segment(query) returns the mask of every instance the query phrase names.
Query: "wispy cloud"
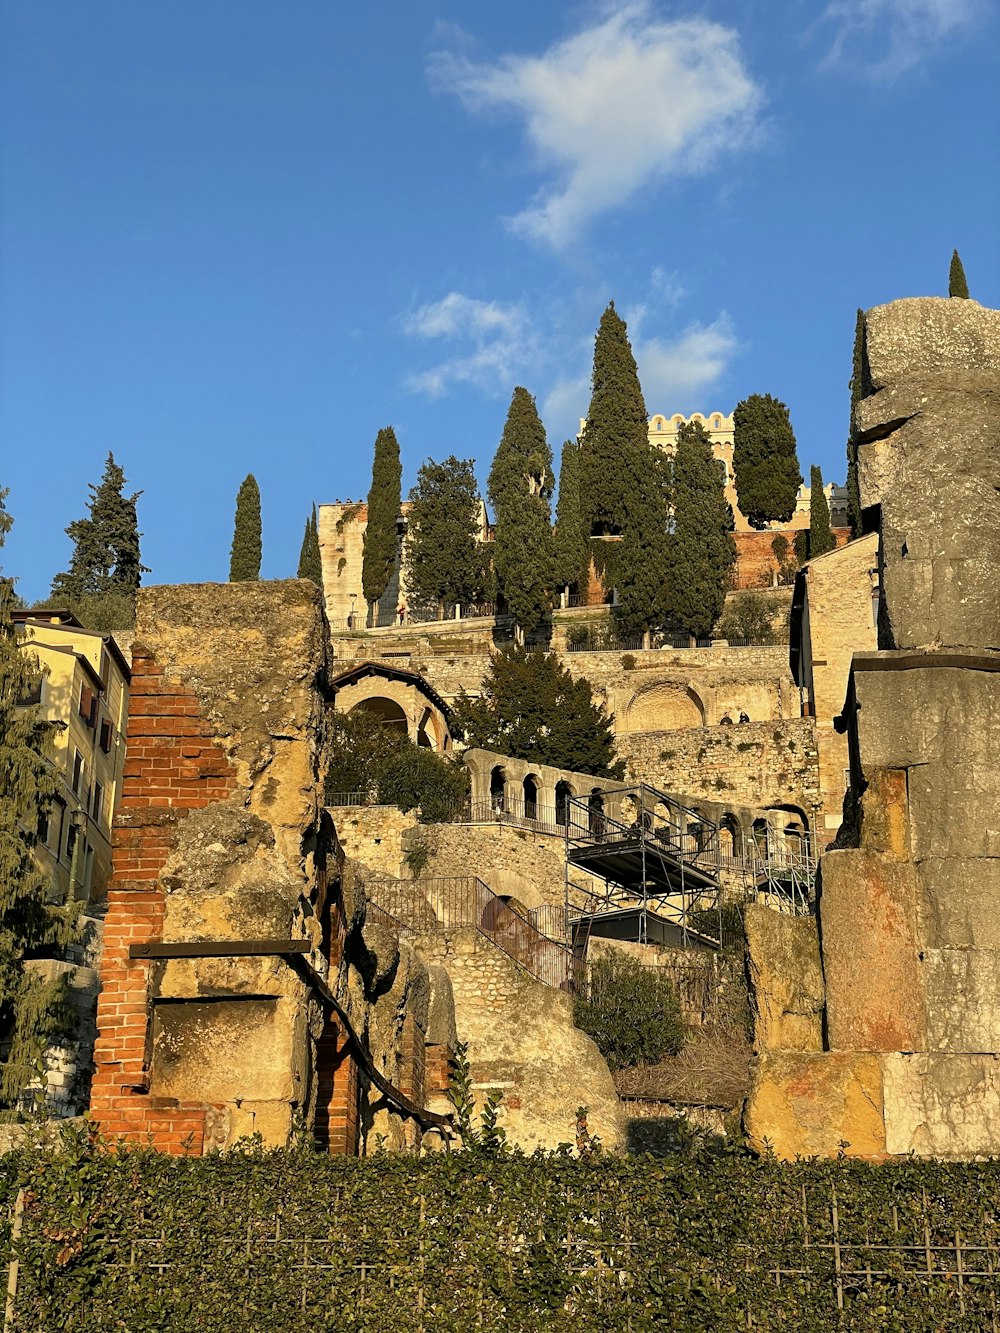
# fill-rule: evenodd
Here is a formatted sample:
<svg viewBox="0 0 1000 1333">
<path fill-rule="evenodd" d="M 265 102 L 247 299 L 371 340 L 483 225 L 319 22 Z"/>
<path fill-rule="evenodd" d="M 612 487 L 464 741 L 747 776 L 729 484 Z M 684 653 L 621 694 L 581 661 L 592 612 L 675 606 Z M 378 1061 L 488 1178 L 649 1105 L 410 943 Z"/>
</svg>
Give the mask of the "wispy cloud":
<svg viewBox="0 0 1000 1333">
<path fill-rule="evenodd" d="M 454 345 L 454 353 L 429 369 L 407 377 L 407 386 L 432 398 L 442 397 L 454 384 L 470 384 L 493 396 L 510 392 L 523 369 L 531 364 L 537 341 L 531 319 L 522 305 L 507 305 L 494 301 L 484 301 L 453 291 L 437 302 L 425 304 L 403 317 L 404 332 L 421 339 L 442 339 Z"/>
<path fill-rule="evenodd" d="M 689 405 L 699 403 L 705 411 L 716 404 L 703 403 L 703 395 L 719 382 L 740 347 L 733 322 L 725 311 L 706 326 L 694 322 L 672 339 L 657 337 L 635 340 L 633 347 L 648 411 L 693 410 Z"/>
<path fill-rule="evenodd" d="M 966 35 L 987 15 L 989 0 L 830 0 L 811 32 L 832 27 L 832 42 L 822 63 L 827 67 L 847 68 L 871 77 L 894 78 L 919 64 L 939 50 L 942 44 Z"/>
<path fill-rule="evenodd" d="M 666 179 L 702 174 L 723 156 L 746 145 L 755 135 L 763 94 L 744 66 L 735 30 L 701 19 L 658 21 L 648 0 L 630 0 L 606 18 L 552 46 L 540 56 L 505 55 L 492 63 L 477 62 L 454 50 L 433 53 L 429 76 L 438 87 L 455 94 L 473 111 L 502 110 L 520 117 L 539 164 L 551 177 L 526 208 L 509 221 L 518 233 L 560 247 L 567 245 L 591 219 L 633 199 L 637 193 Z"/>
</svg>

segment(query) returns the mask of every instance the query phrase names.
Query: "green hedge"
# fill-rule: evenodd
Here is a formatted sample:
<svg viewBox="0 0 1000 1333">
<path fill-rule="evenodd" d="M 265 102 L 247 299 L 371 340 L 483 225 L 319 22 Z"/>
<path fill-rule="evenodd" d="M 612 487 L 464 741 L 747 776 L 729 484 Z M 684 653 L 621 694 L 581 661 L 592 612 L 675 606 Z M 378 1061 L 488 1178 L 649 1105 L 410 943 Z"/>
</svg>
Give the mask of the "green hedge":
<svg viewBox="0 0 1000 1333">
<path fill-rule="evenodd" d="M 676 1330 L 926 1330 L 995 1328 L 997 1282 L 975 1274 L 997 1266 L 1000 1166 L 914 1162 L 879 1167 L 844 1161 L 787 1165 L 740 1156 L 712 1156 L 697 1148 L 677 1160 L 461 1155 L 420 1159 L 380 1156 L 362 1161 L 291 1151 L 246 1153 L 179 1161 L 141 1150 L 104 1154 L 80 1142 L 61 1155 L 28 1153 L 3 1160 L 4 1245 L 19 1185 L 24 1192 L 20 1236 L 12 1245 L 19 1266 L 14 1329 L 76 1333 L 189 1333 L 315 1333 L 327 1330 L 405 1333 L 410 1330 Z"/>
</svg>

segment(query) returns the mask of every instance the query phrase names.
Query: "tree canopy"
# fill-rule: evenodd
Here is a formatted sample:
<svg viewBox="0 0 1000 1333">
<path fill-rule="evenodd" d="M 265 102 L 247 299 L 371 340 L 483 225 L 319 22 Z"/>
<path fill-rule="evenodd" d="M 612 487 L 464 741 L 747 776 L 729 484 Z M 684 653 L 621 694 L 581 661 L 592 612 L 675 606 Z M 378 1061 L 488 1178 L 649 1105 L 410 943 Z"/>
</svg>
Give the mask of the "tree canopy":
<svg viewBox="0 0 1000 1333">
<path fill-rule="evenodd" d="M 84 598 L 123 595 L 131 600 L 140 584 L 142 574 L 149 571 L 141 562 L 136 503 L 142 491 L 127 496 L 124 492 L 126 481 L 124 472 L 109 451 L 101 481 L 97 486 L 89 485 L 88 515 L 69 524 L 65 531 L 75 544 L 68 571 L 56 575 L 52 584 L 52 597 L 75 607 Z"/>
<path fill-rule="evenodd" d="M 419 469 L 416 487 L 411 490 L 406 551 L 407 571 L 406 585 L 412 601 L 419 604 L 473 603 L 482 599 L 488 590 L 490 581 L 487 560 L 478 538 L 480 503 L 473 462 L 451 456 L 441 463 L 429 460 Z"/>
<path fill-rule="evenodd" d="M 253 474 L 248 474 L 238 490 L 230 564 L 230 582 L 259 580 L 262 554 L 261 507 L 259 487 Z"/>
<path fill-rule="evenodd" d="M 969 299 L 969 290 L 962 262 L 956 249 L 953 253 L 950 265 L 949 276 L 949 297 Z"/>
<path fill-rule="evenodd" d="M 796 442 L 786 405 L 770 395 L 753 394 L 739 403 L 734 411 L 734 445 L 733 464 L 740 509 L 753 527 L 762 528 L 772 521 L 788 522 L 794 512 L 797 494 L 802 478 L 797 457 Z"/>
<path fill-rule="evenodd" d="M 638 465 L 632 473 L 626 525 L 614 556 L 612 580 L 618 596 L 614 617 L 620 633 L 628 637 L 643 635 L 664 623 L 670 612 L 671 549 L 670 508 L 673 491 L 671 462 L 666 455 L 643 440 L 641 448 L 635 447 Z"/>
<path fill-rule="evenodd" d="M 493 655 L 478 698 L 461 692 L 454 707 L 453 728 L 470 746 L 485 748 L 518 758 L 602 777 L 621 778 L 625 765 L 615 758 L 612 719 L 593 697 L 591 685 L 585 678 L 574 678 L 554 653 L 515 647 Z"/>
<path fill-rule="evenodd" d="M 810 475 L 810 512 L 809 551 L 810 559 L 823 554 L 835 548 L 836 539 L 831 526 L 829 505 L 824 492 L 822 475 L 820 466 L 812 465 Z"/>
<path fill-rule="evenodd" d="M 575 440 L 566 440 L 562 448 L 554 538 L 555 576 L 556 584 L 586 592 L 589 582 L 591 550 L 588 530 L 581 511 L 580 482 L 580 446 Z"/>
<path fill-rule="evenodd" d="M 322 565 L 318 534 L 318 527 L 316 507 L 313 504 L 311 516 L 307 518 L 299 558 L 297 577 L 310 579 L 322 588 Z"/>
<path fill-rule="evenodd" d="M 674 529 L 671 541 L 668 604 L 671 618 L 696 637 L 709 634 L 723 610 L 736 550 L 730 527 L 730 510 L 725 498 L 725 481 L 721 467 L 713 457 L 710 437 L 701 421 L 691 421 L 679 427 L 674 465 Z"/>
<path fill-rule="evenodd" d="M 13 580 L 0 574 L 0 1052 L 0 1107 L 13 1107 L 36 1074 L 44 1049 L 64 1023 L 62 983 L 45 982 L 24 967 L 25 960 L 64 946 L 73 933 L 73 910 L 49 902 L 50 879 L 39 870 L 35 857 L 39 829 L 59 788 L 49 750 L 52 725 L 41 720 L 36 707 L 23 705 L 37 683 L 41 669 L 37 658 L 18 644 L 12 617 L 15 600 Z M 0 547 L 12 520 L 4 506 L 7 491 L 0 491 Z"/>
<path fill-rule="evenodd" d="M 399 445 L 393 428 L 389 426 L 379 430 L 375 443 L 371 487 L 368 494 L 362 573 L 363 594 L 370 605 L 378 603 L 388 587 L 396 566 L 399 540 L 398 526 L 401 509 L 401 467 Z"/>
<path fill-rule="evenodd" d="M 555 579 L 550 504 L 553 487 L 552 456 L 533 396 L 521 386 L 514 389 L 502 437 L 495 455 L 488 480 L 488 495 L 494 507 L 495 526 L 493 558 L 498 594 L 502 596 L 517 626 L 526 634 L 531 632 L 551 610 L 551 593 Z"/>
</svg>

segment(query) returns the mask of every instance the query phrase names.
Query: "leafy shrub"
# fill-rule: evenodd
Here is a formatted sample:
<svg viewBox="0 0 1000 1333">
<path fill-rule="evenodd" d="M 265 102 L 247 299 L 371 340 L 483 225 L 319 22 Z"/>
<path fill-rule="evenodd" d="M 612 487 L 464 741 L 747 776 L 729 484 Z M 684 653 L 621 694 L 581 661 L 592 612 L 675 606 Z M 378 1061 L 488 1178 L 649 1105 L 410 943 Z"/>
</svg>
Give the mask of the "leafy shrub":
<svg viewBox="0 0 1000 1333">
<path fill-rule="evenodd" d="M 775 609 L 772 600 L 760 592 L 744 591 L 733 596 L 727 602 L 725 610 L 714 631 L 716 636 L 732 640 L 748 640 L 752 643 L 765 644 L 780 643 L 784 637 L 784 630 L 775 625 L 774 614 Z"/>
<path fill-rule="evenodd" d="M 589 996 L 577 1000 L 574 1010 L 574 1024 L 593 1039 L 612 1070 L 658 1061 L 665 1055 L 679 1052 L 684 1040 L 685 1032 L 679 1001 L 671 981 L 661 970 L 647 967 L 627 955 L 616 953 L 595 961 L 590 968 Z"/>
<path fill-rule="evenodd" d="M 621 659 L 621 666 L 626 671 L 634 670 L 637 664 L 637 658 L 632 654 L 624 654 Z"/>
<path fill-rule="evenodd" d="M 589 630 L 587 624 L 575 624 L 570 626 L 567 632 L 567 640 L 570 645 L 579 645 L 584 643 L 588 640 L 589 634 Z"/>
<path fill-rule="evenodd" d="M 419 807 L 421 823 L 443 822 L 451 819 L 467 798 L 469 791 L 469 772 L 464 767 L 429 750 L 408 742 L 389 755 L 379 769 L 377 777 L 377 797 L 380 804 L 394 805 L 405 812 Z"/>
<path fill-rule="evenodd" d="M 376 715 L 359 708 L 350 713 L 330 715 L 328 733 L 328 763 L 326 785 L 327 801 L 341 793 L 361 793 L 369 797 L 375 792 L 381 770 L 391 757 L 410 743 L 404 731 L 386 726 Z"/>
</svg>

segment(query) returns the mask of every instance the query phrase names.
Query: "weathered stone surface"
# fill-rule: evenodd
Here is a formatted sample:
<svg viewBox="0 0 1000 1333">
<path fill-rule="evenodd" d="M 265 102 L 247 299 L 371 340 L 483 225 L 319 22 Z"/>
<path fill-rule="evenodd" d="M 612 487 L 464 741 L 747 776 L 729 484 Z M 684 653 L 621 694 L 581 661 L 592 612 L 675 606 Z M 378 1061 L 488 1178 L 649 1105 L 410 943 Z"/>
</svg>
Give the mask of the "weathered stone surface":
<svg viewBox="0 0 1000 1333">
<path fill-rule="evenodd" d="M 827 853 L 822 859 L 820 910 L 826 992 L 828 1046 L 834 1051 L 882 1051 L 922 1049 L 925 1043 L 925 998 L 916 938 L 917 876 L 913 865 L 862 849 L 845 849 Z"/>
<path fill-rule="evenodd" d="M 1000 951 L 980 949 L 930 948 L 925 951 L 924 969 L 927 998 L 927 1039 L 924 1048 L 931 1051 L 967 1052 L 1000 1052 Z"/>
<path fill-rule="evenodd" d="M 755 1048 L 759 1051 L 821 1051 L 824 985 L 815 918 L 785 915 L 760 904 L 749 904 L 744 912 L 751 1001 L 753 1007 Z"/>
<path fill-rule="evenodd" d="M 428 970 L 430 990 L 426 1035 L 428 1044 L 448 1047 L 453 1050 L 457 1041 L 457 1032 L 454 997 L 451 981 L 446 969 L 439 965 L 429 965 Z"/>
<path fill-rule="evenodd" d="M 305 1049 L 297 1049 L 294 1009 L 290 1002 L 270 999 L 234 1001 L 195 1001 L 156 1005 L 152 1030 L 155 1095 L 220 1104 L 238 1100 L 290 1102 L 302 1096 Z"/>
<path fill-rule="evenodd" d="M 995 572 L 1000 562 L 1000 504 L 995 485 L 997 431 L 1000 426 L 1000 312 L 985 309 L 976 302 L 923 298 L 896 302 L 867 311 L 864 329 L 872 392 L 858 405 L 855 422 L 860 432 L 858 467 L 863 505 L 881 505 L 882 609 L 880 647 L 1000 646 L 1000 599 L 996 597 Z"/>
<path fill-rule="evenodd" d="M 752 1085 L 744 1116 L 744 1128 L 756 1151 L 771 1150 L 785 1161 L 801 1156 L 835 1156 L 843 1148 L 848 1157 L 882 1158 L 886 1149 L 882 1110 L 882 1077 L 878 1057 L 865 1053 L 813 1053 L 769 1052 L 756 1058 Z"/>
<path fill-rule="evenodd" d="M 891 1153 L 966 1160 L 978 1157 L 995 1156 L 1000 1138 L 1000 1056 L 993 1054 L 896 1053 L 880 1056 L 883 1075 L 887 1150 Z"/>
<path fill-rule="evenodd" d="M 909 808 L 906 770 L 897 769 L 870 769 L 866 771 L 867 786 L 862 798 L 862 841 L 865 851 L 884 854 L 898 860 L 906 859 L 909 855 Z"/>
<path fill-rule="evenodd" d="M 928 858 L 919 863 L 918 929 L 920 941 L 929 947 L 964 949 L 1000 950 L 1000 859 L 957 856 Z"/>
</svg>

